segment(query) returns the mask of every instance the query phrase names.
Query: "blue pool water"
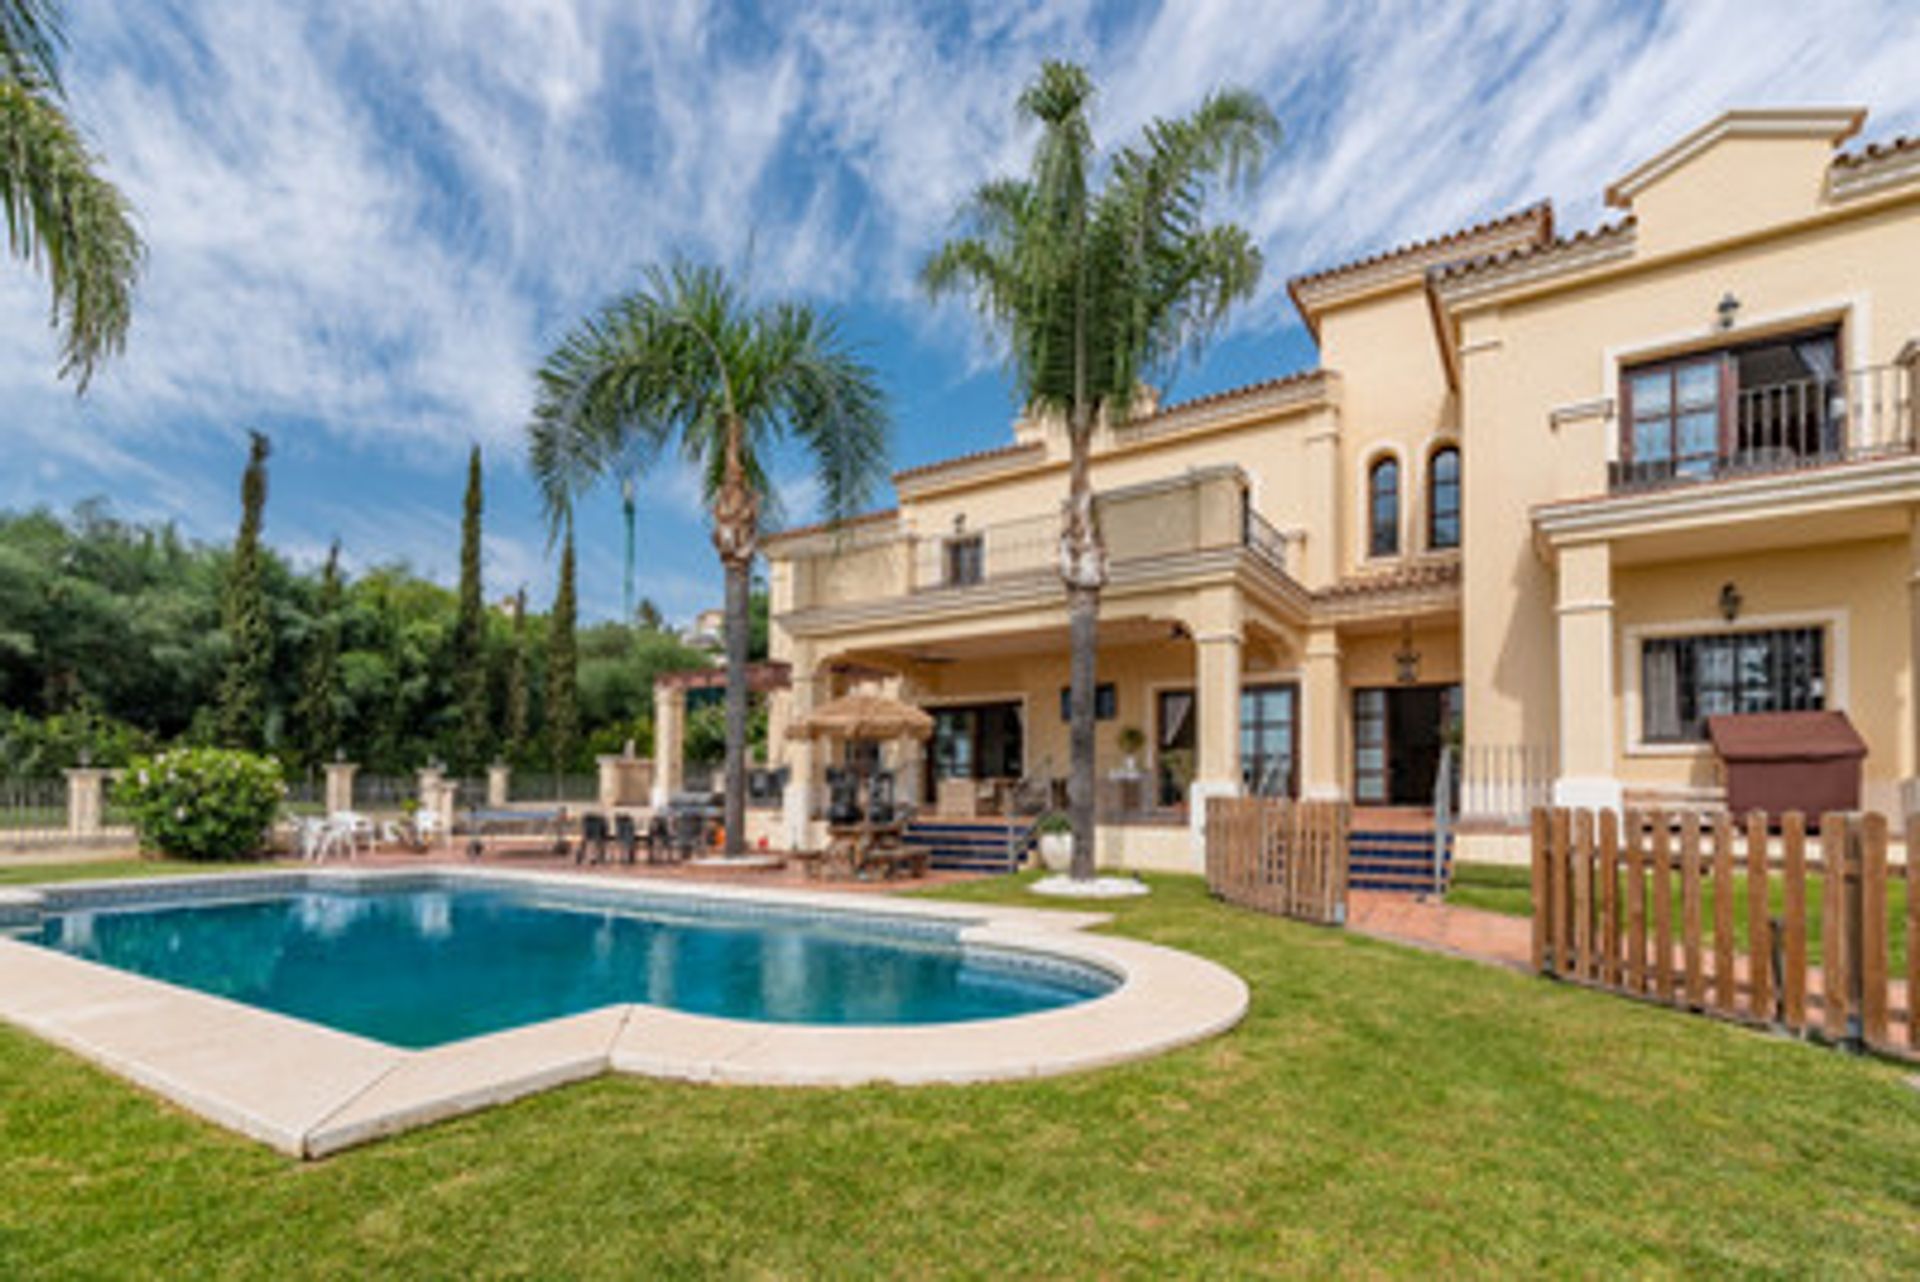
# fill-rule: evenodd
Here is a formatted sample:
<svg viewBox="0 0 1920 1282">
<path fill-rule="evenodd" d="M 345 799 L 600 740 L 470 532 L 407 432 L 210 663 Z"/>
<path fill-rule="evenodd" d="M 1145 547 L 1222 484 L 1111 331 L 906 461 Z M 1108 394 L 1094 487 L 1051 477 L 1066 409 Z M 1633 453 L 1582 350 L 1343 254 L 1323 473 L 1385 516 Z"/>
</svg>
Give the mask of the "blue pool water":
<svg viewBox="0 0 1920 1282">
<path fill-rule="evenodd" d="M 1111 989 L 1110 978 L 1069 964 L 1039 965 L 962 950 L 949 938 L 924 938 L 780 917 L 675 916 L 664 904 L 574 904 L 511 890 L 433 888 L 356 893 L 309 891 L 242 900 L 63 910 L 49 915 L 25 938 L 48 948 L 407 1048 L 421 1048 L 617 1003 L 638 1002 L 731 1019 L 841 1025 L 927 1024 L 1013 1016 L 1081 1002 Z"/>
</svg>

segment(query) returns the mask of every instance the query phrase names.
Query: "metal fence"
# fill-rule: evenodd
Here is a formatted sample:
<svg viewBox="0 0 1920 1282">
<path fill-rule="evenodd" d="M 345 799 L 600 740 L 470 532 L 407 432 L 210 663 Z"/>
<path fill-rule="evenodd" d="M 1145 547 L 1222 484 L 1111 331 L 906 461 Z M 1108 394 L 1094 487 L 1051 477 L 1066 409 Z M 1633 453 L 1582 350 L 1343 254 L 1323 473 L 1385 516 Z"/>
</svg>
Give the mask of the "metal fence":
<svg viewBox="0 0 1920 1282">
<path fill-rule="evenodd" d="M 592 774 L 516 771 L 510 777 L 508 796 L 509 802 L 557 802 L 580 803 L 597 801 L 599 795 L 598 778 Z M 469 793 L 464 784 L 460 795 L 463 805 L 475 800 L 484 802 L 486 795 L 486 780 L 479 780 L 477 792 Z"/>
<path fill-rule="evenodd" d="M 0 780 L 0 847 L 28 846 L 66 840 L 69 833 L 67 785 L 63 779 L 9 778 Z"/>
</svg>

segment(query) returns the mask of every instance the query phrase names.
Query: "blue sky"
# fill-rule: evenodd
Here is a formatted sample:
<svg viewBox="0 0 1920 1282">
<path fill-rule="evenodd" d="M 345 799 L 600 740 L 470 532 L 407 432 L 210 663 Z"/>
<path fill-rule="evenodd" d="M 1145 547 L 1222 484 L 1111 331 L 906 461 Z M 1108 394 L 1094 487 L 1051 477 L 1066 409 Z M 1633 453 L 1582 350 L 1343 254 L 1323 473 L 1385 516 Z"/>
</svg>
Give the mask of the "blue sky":
<svg viewBox="0 0 1920 1282">
<path fill-rule="evenodd" d="M 488 592 L 551 594 L 551 556 L 519 446 L 534 366 L 578 315 L 633 283 L 640 265 L 677 252 L 742 269 L 761 293 L 799 296 L 832 309 L 882 373 L 896 415 L 895 462 L 902 467 L 1006 440 L 1012 404 L 1005 376 L 966 310 L 926 304 L 912 278 L 968 188 L 1023 161 L 1012 97 L 1043 56 L 1085 60 L 1100 82 L 1099 134 L 1117 139 L 1227 83 L 1268 96 L 1288 136 L 1257 188 L 1220 208 L 1252 229 L 1267 253 L 1268 280 L 1219 344 L 1170 389 L 1181 398 L 1309 366 L 1315 355 L 1284 297 L 1286 276 L 1551 196 L 1567 229 L 1600 219 L 1599 190 L 1648 151 L 1725 106 L 1855 102 L 1872 107 L 1868 138 L 1920 131 L 1920 15 L 1910 1 L 1695 0 L 1663 6 L 1487 0 L 1452 5 L 1258 0 L 1181 3 L 707 3 L 673 0 L 70 0 L 69 82 L 75 110 L 137 208 L 152 252 L 128 352 L 81 402 L 56 380 L 43 283 L 18 264 L 0 265 L 0 507 L 57 506 L 103 494 L 125 515 L 174 519 L 198 538 L 230 537 L 246 428 L 268 430 L 276 445 L 267 535 L 297 560 L 314 560 L 337 535 L 356 566 L 401 559 L 442 579 L 453 572 L 465 447 L 478 441 L 489 460 Z M 717 598 L 718 579 L 691 478 L 669 468 L 642 484 L 641 590 L 682 619 Z M 619 517 L 610 492 L 581 512 L 582 601 L 596 617 L 619 610 Z M 778 474 L 790 516 L 808 516 L 810 488 L 796 459 Z"/>
</svg>

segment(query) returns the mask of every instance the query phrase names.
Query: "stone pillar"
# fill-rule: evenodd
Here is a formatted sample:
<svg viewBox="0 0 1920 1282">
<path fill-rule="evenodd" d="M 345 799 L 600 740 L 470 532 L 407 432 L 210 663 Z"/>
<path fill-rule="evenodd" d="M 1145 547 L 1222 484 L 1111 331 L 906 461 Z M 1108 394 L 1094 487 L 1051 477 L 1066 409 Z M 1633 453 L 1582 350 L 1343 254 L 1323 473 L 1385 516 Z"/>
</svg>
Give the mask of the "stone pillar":
<svg viewBox="0 0 1920 1282">
<path fill-rule="evenodd" d="M 325 765 L 324 800 L 325 811 L 329 814 L 352 811 L 354 803 L 353 785 L 359 766 L 355 763 L 336 761 Z"/>
<path fill-rule="evenodd" d="M 79 767 L 64 771 L 68 786 L 68 827 L 70 838 L 87 839 L 99 837 L 103 831 L 104 789 L 111 772 L 105 769 L 92 767 Z"/>
<path fill-rule="evenodd" d="M 1907 816 L 1920 813 L 1920 509 L 1915 509 L 1910 519 L 1910 551 L 1908 585 L 1910 623 L 1907 725 L 1902 746 L 1904 757 L 1901 797 L 1902 807 Z M 1836 661 L 1830 658 L 1830 666 Z"/>
<path fill-rule="evenodd" d="M 810 849 L 811 829 L 818 753 L 814 740 L 788 735 L 785 739 L 785 760 L 790 772 L 782 803 L 782 828 L 786 847 L 790 852 Z M 791 662 L 789 725 L 811 715 L 819 700 L 819 678 L 810 648 L 796 646 Z"/>
<path fill-rule="evenodd" d="M 1341 800 L 1346 794 L 1342 782 L 1346 767 L 1343 730 L 1346 713 L 1346 695 L 1343 678 L 1341 641 L 1334 628 L 1321 628 L 1308 633 L 1303 657 L 1301 699 L 1301 792 L 1304 800 Z"/>
<path fill-rule="evenodd" d="M 437 778 L 430 789 L 423 790 L 420 805 L 435 812 L 439 821 L 439 831 L 443 845 L 451 845 L 454 820 L 458 794 L 458 787 L 455 783 Z"/>
<path fill-rule="evenodd" d="M 1197 733 L 1195 777 L 1189 788 L 1189 823 L 1193 854 L 1203 867 L 1207 802 L 1213 797 L 1236 796 L 1241 792 L 1240 755 L 1241 632 L 1237 626 L 1195 633 L 1195 669 Z"/>
<path fill-rule="evenodd" d="M 441 766 L 429 765 L 419 769 L 417 773 L 417 794 L 422 807 L 429 805 L 428 797 L 444 782 L 444 770 Z"/>
<path fill-rule="evenodd" d="M 633 764 L 633 759 L 621 754 L 597 756 L 597 801 L 601 809 L 609 810 L 622 804 L 627 769 Z"/>
<path fill-rule="evenodd" d="M 684 778 L 684 737 L 686 706 L 685 688 L 665 682 L 657 682 L 655 686 L 655 740 L 653 757 L 655 774 L 651 791 L 653 806 L 657 809 L 665 806 L 672 796 L 681 790 Z"/>
<path fill-rule="evenodd" d="M 487 796 L 486 801 L 488 808 L 497 810 L 505 807 L 510 803 L 512 768 L 507 764 L 494 764 L 489 767 L 487 778 Z"/>
<path fill-rule="evenodd" d="M 1555 805 L 1616 810 L 1622 803 L 1622 787 L 1615 774 L 1616 687 L 1610 545 L 1602 542 L 1563 547 L 1558 558 L 1558 668 L 1560 768 L 1554 791 Z"/>
</svg>

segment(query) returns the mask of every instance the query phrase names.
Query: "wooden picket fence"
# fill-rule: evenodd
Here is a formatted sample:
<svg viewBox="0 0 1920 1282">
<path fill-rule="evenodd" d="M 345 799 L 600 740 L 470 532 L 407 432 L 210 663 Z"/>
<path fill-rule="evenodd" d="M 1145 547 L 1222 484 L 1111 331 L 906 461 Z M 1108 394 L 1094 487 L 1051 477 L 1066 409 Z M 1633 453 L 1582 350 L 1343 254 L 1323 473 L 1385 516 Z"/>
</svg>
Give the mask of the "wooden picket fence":
<svg viewBox="0 0 1920 1282">
<path fill-rule="evenodd" d="M 1323 924 L 1342 925 L 1346 919 L 1350 811 L 1345 804 L 1252 797 L 1210 799 L 1206 817 L 1206 870 L 1210 891 L 1224 900 L 1257 910 Z"/>
<path fill-rule="evenodd" d="M 1743 819 L 1633 810 L 1624 813 L 1541 808 L 1533 812 L 1532 967 L 1548 975 L 1701 1012 L 1893 1054 L 1912 1055 L 1920 1037 L 1920 859 L 1920 816 L 1909 824 L 1905 868 L 1889 867 L 1889 821 L 1880 814 L 1829 814 L 1811 837 L 1804 815 L 1786 813 L 1775 831 L 1761 813 Z M 1904 976 L 1895 973 L 1896 943 L 1904 946 Z M 1896 903 L 1904 882 L 1904 909 Z"/>
</svg>

